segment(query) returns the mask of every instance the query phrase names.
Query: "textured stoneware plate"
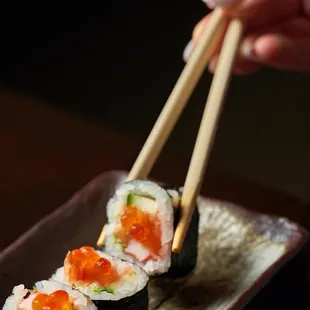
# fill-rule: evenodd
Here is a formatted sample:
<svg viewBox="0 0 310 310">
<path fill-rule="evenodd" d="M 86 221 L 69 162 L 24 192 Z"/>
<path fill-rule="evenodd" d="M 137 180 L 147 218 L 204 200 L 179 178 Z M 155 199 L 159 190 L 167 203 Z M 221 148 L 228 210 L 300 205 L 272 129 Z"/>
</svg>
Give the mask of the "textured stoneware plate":
<svg viewBox="0 0 310 310">
<path fill-rule="evenodd" d="M 200 221 L 199 254 L 198 265 L 193 275 L 184 283 L 173 283 L 169 281 L 160 284 L 152 282 L 150 286 L 150 309 L 186 309 L 209 310 L 240 309 L 247 304 L 270 279 L 275 273 L 280 268 L 298 252 L 308 238 L 308 234 L 302 227 L 286 219 L 251 213 L 242 208 L 228 203 L 200 198 L 198 203 L 201 216 Z M 31 288 L 35 281 L 48 278 L 63 261 L 65 255 L 69 249 L 85 245 L 94 245 L 106 218 L 105 213 L 105 205 L 117 185 L 124 180 L 125 174 L 121 172 L 109 172 L 98 177 L 79 192 L 67 203 L 39 222 L 4 251 L 0 255 L 0 307 L 10 293 L 14 285 L 23 283 Z"/>
</svg>

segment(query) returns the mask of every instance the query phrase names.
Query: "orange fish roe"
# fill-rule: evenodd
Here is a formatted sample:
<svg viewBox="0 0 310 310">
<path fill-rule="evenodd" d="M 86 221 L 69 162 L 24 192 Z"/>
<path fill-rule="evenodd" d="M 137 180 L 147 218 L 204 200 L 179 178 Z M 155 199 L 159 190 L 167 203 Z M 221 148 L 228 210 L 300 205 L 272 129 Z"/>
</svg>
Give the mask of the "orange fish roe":
<svg viewBox="0 0 310 310">
<path fill-rule="evenodd" d="M 120 278 L 116 270 L 108 259 L 100 257 L 99 254 L 91 247 L 85 246 L 74 250 L 69 252 L 66 257 L 64 263 L 64 271 L 70 282 L 83 282 L 86 284 L 90 284 L 97 283 L 101 287 L 103 287 L 119 280 Z"/>
<path fill-rule="evenodd" d="M 74 304 L 69 300 L 69 296 L 67 292 L 62 290 L 59 290 L 49 295 L 47 294 L 40 293 L 36 296 L 32 302 L 32 309 L 35 310 L 74 310 Z"/>
<path fill-rule="evenodd" d="M 161 224 L 158 216 L 147 213 L 132 205 L 125 206 L 125 208 L 123 213 L 121 217 L 121 222 L 122 228 L 116 233 L 117 237 L 121 240 L 123 244 L 127 245 L 131 238 L 142 244 L 146 248 L 155 255 L 159 256 L 161 248 Z"/>
</svg>

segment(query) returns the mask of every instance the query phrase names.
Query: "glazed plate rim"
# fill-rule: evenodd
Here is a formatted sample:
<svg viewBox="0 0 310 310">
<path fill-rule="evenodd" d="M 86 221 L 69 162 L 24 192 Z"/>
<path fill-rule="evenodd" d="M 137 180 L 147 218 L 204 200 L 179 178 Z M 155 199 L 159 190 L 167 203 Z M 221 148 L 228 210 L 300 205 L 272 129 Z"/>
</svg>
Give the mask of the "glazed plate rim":
<svg viewBox="0 0 310 310">
<path fill-rule="evenodd" d="M 291 220 L 284 217 L 266 214 L 266 213 L 255 212 L 248 210 L 244 207 L 229 201 L 204 197 L 205 196 L 199 196 L 199 200 L 212 202 L 217 204 L 219 207 L 239 213 L 241 212 L 251 218 L 255 218 L 264 216 L 272 220 L 278 220 L 282 219 L 291 225 L 295 227 L 294 241 L 290 239 L 283 243 L 286 245 L 283 254 L 273 263 L 269 265 L 265 271 L 261 273 L 257 279 L 251 284 L 247 290 L 243 291 L 228 309 L 239 309 L 249 303 L 260 290 L 272 279 L 274 275 L 294 257 L 298 254 L 308 240 L 309 234 L 307 230 L 301 225 Z M 47 214 L 9 245 L 1 251 L 0 262 L 5 261 L 13 252 L 13 250 L 17 248 L 26 241 L 32 239 L 41 228 L 51 221 L 67 208 L 70 208 L 75 199 L 94 184 L 106 178 L 112 178 L 112 175 L 117 180 L 116 185 L 122 181 L 122 179 L 129 173 L 123 170 L 111 170 L 103 173 L 94 178 L 79 190 L 74 193 L 71 198 L 50 213 Z"/>
</svg>

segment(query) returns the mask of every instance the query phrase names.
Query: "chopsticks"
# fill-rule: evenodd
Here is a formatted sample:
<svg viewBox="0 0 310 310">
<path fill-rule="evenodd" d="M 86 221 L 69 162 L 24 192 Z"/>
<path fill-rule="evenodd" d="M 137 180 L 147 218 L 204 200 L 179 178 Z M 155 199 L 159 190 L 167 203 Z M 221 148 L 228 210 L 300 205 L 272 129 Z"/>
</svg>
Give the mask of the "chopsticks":
<svg viewBox="0 0 310 310">
<path fill-rule="evenodd" d="M 221 109 L 228 86 L 233 65 L 243 30 L 243 22 L 237 19 L 233 19 L 230 23 L 226 34 L 216 70 L 209 94 L 193 153 L 185 183 L 181 201 L 181 217 L 175 232 L 172 249 L 176 253 L 180 252 L 193 212 L 196 200 L 200 190 L 216 131 Z M 137 179 L 147 178 L 161 151 L 171 133 L 185 106 L 214 51 L 215 47 L 219 40 L 223 30 L 228 21 L 221 9 L 219 8 L 214 10 L 213 15 L 208 25 L 202 34 L 200 40 L 178 80 L 161 113 L 143 147 L 134 164 L 128 176 L 127 181 Z M 102 246 L 104 242 L 104 228 L 97 242 L 97 246 Z"/>
<path fill-rule="evenodd" d="M 207 164 L 211 151 L 225 95 L 227 91 L 232 71 L 233 66 L 243 31 L 244 26 L 242 20 L 235 19 L 230 22 L 222 47 L 217 66 L 211 86 L 205 108 L 201 124 L 199 130 L 184 187 L 181 200 L 181 217 L 175 232 L 172 247 L 172 251 L 176 253 L 180 252 L 195 206 L 196 200 L 202 184 Z"/>
<path fill-rule="evenodd" d="M 212 55 L 221 35 L 221 30 L 223 30 L 226 24 L 226 19 L 221 9 L 216 9 L 214 12 L 209 24 L 202 34 L 199 42 L 181 74 L 164 107 L 145 143 L 132 168 L 128 176 L 127 180 L 142 179 L 147 178 L 157 159 L 165 143 L 170 135 L 186 104 Z"/>
</svg>

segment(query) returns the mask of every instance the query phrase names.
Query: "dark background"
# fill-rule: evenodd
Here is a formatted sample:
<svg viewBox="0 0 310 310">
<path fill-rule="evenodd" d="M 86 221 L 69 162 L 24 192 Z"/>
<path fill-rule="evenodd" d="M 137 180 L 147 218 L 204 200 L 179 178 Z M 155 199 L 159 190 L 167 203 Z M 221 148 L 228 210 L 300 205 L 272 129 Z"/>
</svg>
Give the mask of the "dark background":
<svg viewBox="0 0 310 310">
<path fill-rule="evenodd" d="M 11 3 L 1 10 L 1 80 L 5 87 L 39 100 L 44 105 L 52 105 L 77 116 L 112 127 L 114 131 L 128 134 L 143 142 L 157 117 L 183 67 L 182 52 L 191 35 L 194 24 L 208 12 L 205 6 L 200 0 L 119 1 L 103 1 L 96 5 L 91 3 L 59 5 L 53 2 L 45 2 L 40 5 Z M 307 75 L 265 70 L 250 77 L 234 77 L 228 96 L 213 154 L 211 163 L 260 182 L 305 197 L 309 197 L 310 151 L 309 126 L 309 79 Z M 212 75 L 206 72 L 201 81 L 167 146 L 168 152 L 175 154 L 184 153 L 190 156 Z"/>
<path fill-rule="evenodd" d="M 131 165 L 138 144 L 126 159 L 126 148 L 132 147 L 128 141 L 123 154 L 117 154 L 106 163 L 105 151 L 111 144 L 115 150 L 118 138 L 128 136 L 142 145 L 183 67 L 182 52 L 191 35 L 192 29 L 197 21 L 207 13 L 205 6 L 199 0 L 123 1 L 103 1 L 96 6 L 88 2 L 61 5 L 54 2 L 46 2 L 38 4 L 12 2 L 1 5 L 0 25 L 1 39 L 0 75 L 2 87 L 0 85 L 0 211 L 0 248 L 5 247 L 38 220 L 64 202 L 77 190 L 106 167 L 123 168 Z M 266 70 L 249 77 L 234 77 L 227 99 L 210 165 L 230 170 L 235 173 L 301 197 L 310 198 L 310 168 L 309 75 Z M 183 159 L 190 156 L 212 75 L 205 73 L 165 151 L 175 159 L 180 154 L 182 166 L 179 181 L 186 170 Z M 276 300 L 290 308 L 299 308 L 307 297 L 306 288 L 301 281 L 288 281 L 287 274 L 282 273 L 254 302 L 254 308 L 260 309 Z M 294 208 L 289 212 L 291 201 L 275 203 L 272 195 L 266 199 L 262 199 L 259 190 L 246 184 L 235 196 L 245 197 L 261 211 L 287 214 L 298 213 Z M 222 197 L 234 196 L 226 180 L 210 178 L 209 185 L 214 191 L 218 187 Z M 279 283 L 291 285 L 300 294 L 291 296 L 292 289 L 282 290 L 281 286 L 276 294 Z M 101 145 L 101 138 L 105 129 L 108 133 L 104 138 L 110 145 Z M 300 274 L 293 268 L 289 272 L 292 279 Z M 87 130 L 86 137 L 74 131 L 82 128 Z M 294 266 L 301 264 L 297 260 Z"/>
<path fill-rule="evenodd" d="M 18 15 L 10 16 L 10 21 L 1 29 L 6 29 L 4 36 L 4 69 L 2 73 L 6 84 L 35 96 L 40 96 L 45 101 L 79 113 L 84 117 L 88 116 L 101 122 L 109 122 L 113 126 L 139 133 L 141 128 L 150 129 L 183 67 L 182 54 L 183 49 L 190 37 L 193 26 L 206 12 L 205 6 L 199 1 L 112 1 L 97 7 L 85 4 L 68 8 L 53 7 L 42 10 L 39 6 L 32 11 L 28 7 L 26 12 L 19 10 Z"/>
</svg>

